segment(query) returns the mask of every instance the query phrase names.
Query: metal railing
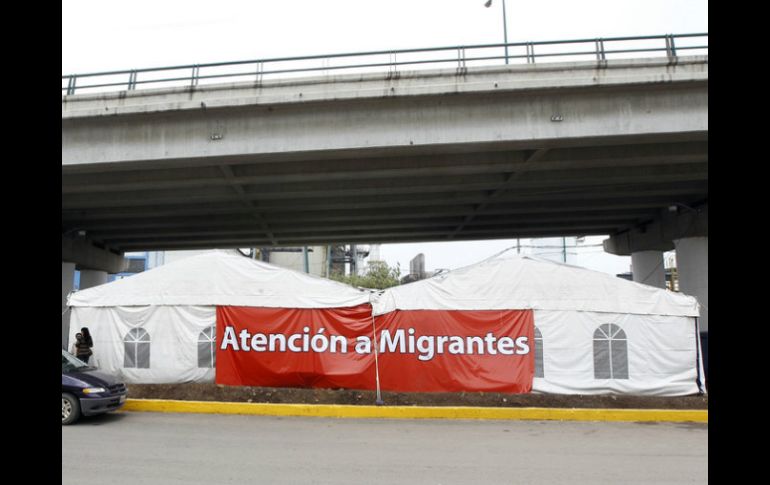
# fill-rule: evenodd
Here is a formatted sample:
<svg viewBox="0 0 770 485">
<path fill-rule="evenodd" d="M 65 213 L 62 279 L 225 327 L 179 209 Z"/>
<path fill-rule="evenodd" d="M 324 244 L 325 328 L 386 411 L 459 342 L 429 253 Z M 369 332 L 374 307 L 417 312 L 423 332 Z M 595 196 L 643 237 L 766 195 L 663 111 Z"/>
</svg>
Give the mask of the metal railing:
<svg viewBox="0 0 770 485">
<path fill-rule="evenodd" d="M 259 86 L 267 77 L 282 79 L 311 74 L 386 72 L 389 76 L 396 77 L 403 66 L 455 67 L 459 73 L 467 72 L 468 66 L 490 66 L 497 62 L 531 64 L 545 60 L 595 60 L 600 62 L 612 59 L 633 57 L 662 57 L 675 58 L 683 53 L 708 55 L 708 33 L 585 39 L 409 49 L 262 59 L 256 60 L 201 64 L 92 73 L 62 75 L 62 95 L 73 95 L 77 92 L 99 92 L 113 90 L 134 90 L 146 87 L 196 87 L 207 82 L 218 82 L 223 80 L 252 82 Z"/>
</svg>

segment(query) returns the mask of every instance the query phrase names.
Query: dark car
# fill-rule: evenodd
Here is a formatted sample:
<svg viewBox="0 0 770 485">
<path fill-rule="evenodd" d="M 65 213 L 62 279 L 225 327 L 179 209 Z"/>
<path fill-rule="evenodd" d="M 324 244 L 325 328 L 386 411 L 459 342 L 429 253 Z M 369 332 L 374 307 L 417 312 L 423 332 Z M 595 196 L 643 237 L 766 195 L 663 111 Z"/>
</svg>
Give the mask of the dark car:
<svg viewBox="0 0 770 485">
<path fill-rule="evenodd" d="M 62 425 L 72 424 L 82 416 L 89 416 L 117 410 L 125 404 L 127 393 L 127 388 L 125 384 L 115 377 L 91 367 L 68 352 L 62 349 Z"/>
</svg>

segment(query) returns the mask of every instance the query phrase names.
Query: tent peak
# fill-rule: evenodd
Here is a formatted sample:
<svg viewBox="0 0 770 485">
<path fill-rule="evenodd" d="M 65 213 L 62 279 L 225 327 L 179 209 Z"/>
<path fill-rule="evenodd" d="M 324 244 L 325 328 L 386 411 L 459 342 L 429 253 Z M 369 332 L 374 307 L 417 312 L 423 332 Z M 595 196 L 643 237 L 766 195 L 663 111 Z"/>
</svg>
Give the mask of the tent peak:
<svg viewBox="0 0 770 485">
<path fill-rule="evenodd" d="M 313 308 L 348 307 L 371 302 L 368 292 L 342 283 L 317 276 L 273 265 L 250 258 L 236 250 L 213 249 L 202 253 L 186 257 L 110 283 L 74 293 L 68 300 L 69 306 L 134 306 L 157 305 L 192 305 L 251 306 L 297 308 Z"/>
</svg>

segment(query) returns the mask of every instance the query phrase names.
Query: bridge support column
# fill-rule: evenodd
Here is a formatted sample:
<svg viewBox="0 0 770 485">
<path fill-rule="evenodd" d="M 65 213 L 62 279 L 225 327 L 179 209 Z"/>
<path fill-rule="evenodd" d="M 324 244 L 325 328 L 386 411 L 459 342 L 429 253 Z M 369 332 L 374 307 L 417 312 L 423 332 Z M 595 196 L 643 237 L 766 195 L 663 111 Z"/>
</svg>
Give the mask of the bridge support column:
<svg viewBox="0 0 770 485">
<path fill-rule="evenodd" d="M 81 290 L 101 285 L 107 283 L 108 279 L 108 274 L 106 271 L 88 270 L 81 270 L 80 275 L 80 290 Z"/>
<path fill-rule="evenodd" d="M 639 251 L 631 254 L 633 281 L 663 289 L 666 289 L 665 270 L 663 255 L 663 251 Z"/>
<path fill-rule="evenodd" d="M 62 348 L 66 350 L 68 345 L 69 329 L 70 318 L 69 311 L 67 311 L 67 297 L 74 287 L 75 263 L 66 262 L 62 262 Z"/>
<path fill-rule="evenodd" d="M 681 238 L 675 241 L 678 274 L 679 278 L 679 288 L 681 292 L 696 297 L 701 305 L 701 316 L 699 322 L 701 332 L 708 332 L 708 237 Z"/>
<path fill-rule="evenodd" d="M 694 207 L 680 203 L 673 204 L 660 211 L 656 219 L 614 235 L 604 241 L 605 251 L 618 255 L 632 255 L 632 262 L 634 266 L 634 281 L 637 277 L 637 272 L 641 273 L 641 279 L 646 276 L 643 270 L 638 271 L 637 260 L 643 265 L 652 265 L 652 256 L 642 257 L 640 253 L 676 250 L 679 291 L 696 298 L 701 305 L 699 323 L 701 346 L 706 382 L 708 378 L 708 202 Z M 649 262 L 645 261 L 649 257 Z"/>
<path fill-rule="evenodd" d="M 678 273 L 679 279 L 679 289 L 684 293 L 696 297 L 701 306 L 699 323 L 702 357 L 706 381 L 708 382 L 708 251 L 708 237 L 694 237 L 675 240 Z"/>
</svg>

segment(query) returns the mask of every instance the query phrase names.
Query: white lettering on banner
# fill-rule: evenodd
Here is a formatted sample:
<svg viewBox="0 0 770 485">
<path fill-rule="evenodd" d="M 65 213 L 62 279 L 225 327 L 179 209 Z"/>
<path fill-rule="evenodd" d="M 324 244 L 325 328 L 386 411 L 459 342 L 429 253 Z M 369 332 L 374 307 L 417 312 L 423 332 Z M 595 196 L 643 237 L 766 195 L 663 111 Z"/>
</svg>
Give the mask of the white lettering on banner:
<svg viewBox="0 0 770 485">
<path fill-rule="evenodd" d="M 291 336 L 290 336 L 288 340 L 288 347 L 290 351 L 295 352 L 302 352 L 301 348 L 297 347 L 295 342 L 301 338 L 301 334 L 295 334 Z"/>
<path fill-rule="evenodd" d="M 405 343 L 404 339 L 403 330 L 396 331 L 397 336 L 395 340 L 391 339 L 391 336 L 389 330 L 385 330 L 381 332 L 380 339 L 380 353 L 384 353 L 387 351 L 392 352 L 396 352 L 396 348 L 397 344 L 400 353 L 405 353 Z"/>
<path fill-rule="evenodd" d="M 406 332 L 402 329 L 395 331 L 393 336 L 388 329 L 381 331 L 380 342 L 380 353 L 394 352 L 411 354 L 419 353 L 418 359 L 424 361 L 432 360 L 436 354 L 445 354 L 445 344 L 449 341 L 448 353 L 454 355 L 482 355 L 486 354 L 493 355 L 526 355 L 531 351 L 527 343 L 528 338 L 524 336 L 519 337 L 515 340 L 510 337 L 502 337 L 498 339 L 493 333 L 489 332 L 484 337 L 476 336 L 463 337 L 455 336 L 425 336 L 415 337 L 415 330 L 411 328 Z"/>
<path fill-rule="evenodd" d="M 243 329 L 240 333 L 241 348 L 247 351 L 250 350 L 250 346 L 248 346 L 246 342 L 247 342 L 249 338 L 249 334 L 247 330 Z"/>
<path fill-rule="evenodd" d="M 221 347 L 222 350 L 226 350 L 229 345 L 233 347 L 232 351 L 233 350 L 237 351 L 241 349 L 239 349 L 237 341 L 235 337 L 235 332 L 233 327 L 226 326 L 225 329 Z"/>
<path fill-rule="evenodd" d="M 372 350 L 371 339 L 365 336 L 359 336 L 356 343 L 355 352 L 359 354 L 369 354 Z"/>
<path fill-rule="evenodd" d="M 530 352 L 530 348 L 527 342 L 528 341 L 527 337 L 520 337 L 516 339 L 516 345 L 518 345 L 522 350 L 521 354 L 522 353 L 526 354 Z"/>
<path fill-rule="evenodd" d="M 417 354 L 420 361 L 430 361 L 437 355 L 449 354 L 454 355 L 526 355 L 531 352 L 527 336 L 520 336 L 515 339 L 508 336 L 498 338 L 491 331 L 484 336 L 439 336 L 427 335 L 417 336 L 414 328 L 396 330 L 392 335 L 389 329 L 381 330 L 379 338 L 379 353 Z M 294 334 L 287 336 L 280 334 L 251 333 L 245 328 L 237 336 L 233 327 L 226 325 L 220 350 L 267 352 L 290 352 L 339 353 L 344 354 L 348 352 L 348 339 L 343 336 L 325 334 L 325 328 L 320 328 L 312 337 L 310 328 L 306 326 L 301 334 Z M 368 336 L 357 336 L 354 351 L 358 354 L 370 354 L 372 350 L 372 342 Z"/>
</svg>

